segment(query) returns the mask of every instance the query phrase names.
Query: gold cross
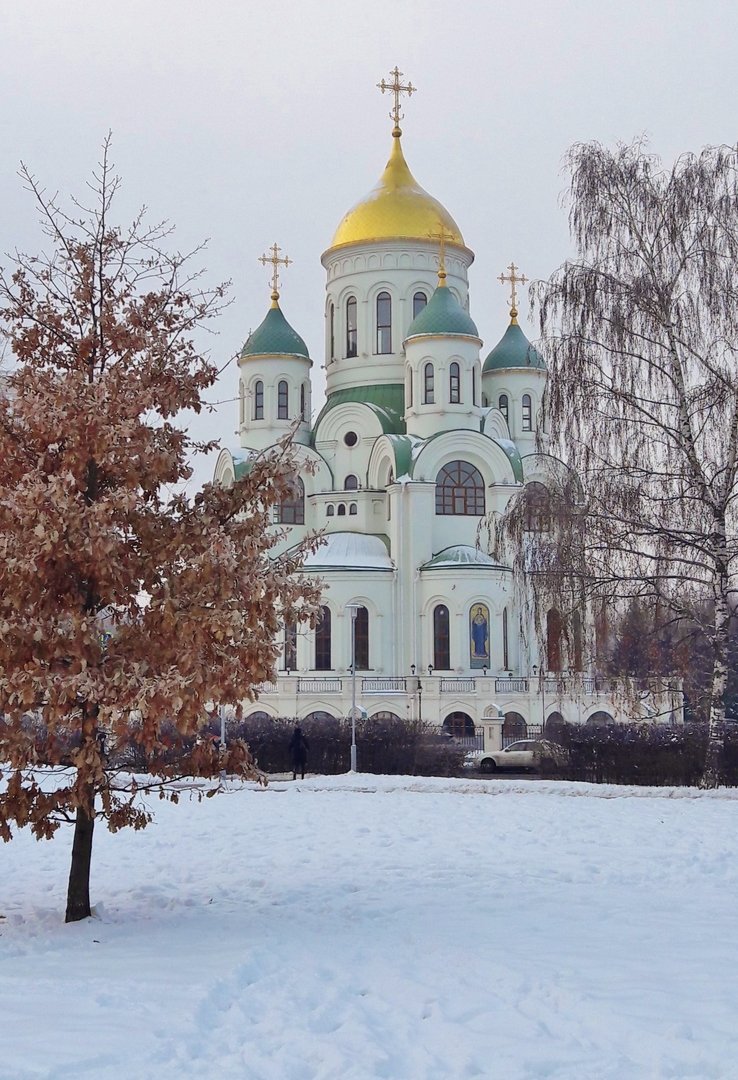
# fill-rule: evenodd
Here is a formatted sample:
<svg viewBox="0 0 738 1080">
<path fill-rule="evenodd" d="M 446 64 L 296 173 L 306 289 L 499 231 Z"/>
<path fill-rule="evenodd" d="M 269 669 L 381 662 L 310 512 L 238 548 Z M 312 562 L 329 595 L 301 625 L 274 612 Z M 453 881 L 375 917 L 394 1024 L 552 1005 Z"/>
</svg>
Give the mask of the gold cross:
<svg viewBox="0 0 738 1080">
<path fill-rule="evenodd" d="M 445 285 L 446 274 L 445 257 L 445 246 L 447 240 L 453 239 L 454 233 L 447 229 L 443 222 L 439 220 L 438 225 L 438 231 L 428 233 L 429 239 L 435 239 L 439 241 L 439 256 L 438 273 L 439 285 Z"/>
<path fill-rule="evenodd" d="M 393 93 L 394 97 L 394 105 L 389 114 L 394 122 L 394 129 L 393 134 L 401 134 L 399 123 L 403 116 L 400 106 L 400 95 L 405 93 L 410 96 L 417 90 L 409 81 L 407 85 L 402 85 L 400 81 L 403 74 L 397 67 L 389 73 L 393 78 L 393 82 L 387 82 L 384 78 L 377 86 L 383 94 L 386 91 Z"/>
<path fill-rule="evenodd" d="M 498 279 L 502 285 L 509 283 L 511 287 L 510 311 L 511 319 L 515 323 L 518 314 L 516 284 L 525 284 L 529 279 L 523 274 L 517 277 L 516 272 L 519 268 L 512 261 L 508 268 L 511 273 L 507 276 L 500 274 Z"/>
<path fill-rule="evenodd" d="M 271 263 L 273 268 L 271 280 L 272 294 L 272 301 L 276 302 L 279 298 L 279 274 L 278 269 L 279 265 L 288 266 L 294 261 L 285 256 L 283 257 L 278 256 L 281 249 L 275 242 L 269 250 L 271 255 L 264 254 L 258 259 L 265 267 L 267 263 Z"/>
</svg>

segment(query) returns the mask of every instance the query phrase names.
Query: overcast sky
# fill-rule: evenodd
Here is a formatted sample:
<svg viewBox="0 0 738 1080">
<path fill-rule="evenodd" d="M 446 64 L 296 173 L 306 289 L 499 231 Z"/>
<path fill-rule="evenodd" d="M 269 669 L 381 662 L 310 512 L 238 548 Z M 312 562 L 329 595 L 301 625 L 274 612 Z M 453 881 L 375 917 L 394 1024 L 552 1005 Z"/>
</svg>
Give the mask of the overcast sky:
<svg viewBox="0 0 738 1080">
<path fill-rule="evenodd" d="M 322 397 L 324 271 L 318 261 L 343 213 L 375 184 L 390 150 L 389 98 L 374 87 L 396 64 L 418 89 L 405 107 L 403 148 L 416 179 L 450 210 L 477 257 L 471 271 L 471 311 L 489 350 L 506 327 L 505 291 L 495 279 L 512 258 L 531 278 L 547 276 L 568 254 L 562 159 L 571 142 L 594 139 L 610 144 L 644 134 L 666 160 L 711 143 L 736 141 L 738 5 L 722 0 L 598 0 L 530 0 L 526 3 L 480 0 L 280 0 L 2 0 L 0 26 L 0 83 L 3 105 L 0 175 L 1 251 L 41 247 L 36 213 L 15 172 L 21 158 L 49 189 L 79 193 L 96 162 L 104 134 L 112 128 L 114 161 L 125 182 L 117 211 L 124 222 L 141 203 L 176 224 L 179 248 L 209 238 L 205 262 L 211 282 L 231 279 L 233 302 L 210 345 L 220 364 L 238 349 L 269 307 L 268 274 L 256 260 L 275 239 L 295 262 L 283 276 L 282 304 L 285 315 L 306 341 L 313 357 L 317 405 Z M 225 402 L 192 429 L 234 446 L 237 371 L 229 365 L 211 398 Z M 211 463 L 198 467 L 198 479 L 210 478 Z"/>
</svg>

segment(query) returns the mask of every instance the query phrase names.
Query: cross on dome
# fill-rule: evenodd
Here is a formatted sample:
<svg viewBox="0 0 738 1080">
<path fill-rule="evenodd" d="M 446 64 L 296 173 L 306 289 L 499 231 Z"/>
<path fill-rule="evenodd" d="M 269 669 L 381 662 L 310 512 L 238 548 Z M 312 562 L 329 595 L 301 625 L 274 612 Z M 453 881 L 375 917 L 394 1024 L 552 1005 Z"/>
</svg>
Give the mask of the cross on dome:
<svg viewBox="0 0 738 1080">
<path fill-rule="evenodd" d="M 394 105 L 389 114 L 394 123 L 393 135 L 399 136 L 401 134 L 400 121 L 404 116 L 401 110 L 400 103 L 400 98 L 401 94 L 405 94 L 409 97 L 418 90 L 409 81 L 407 85 L 402 85 L 401 80 L 404 73 L 400 72 L 397 67 L 389 73 L 392 77 L 392 82 L 388 82 L 383 78 L 380 83 L 376 84 L 382 93 L 389 92 L 394 95 Z"/>
<path fill-rule="evenodd" d="M 446 272 L 445 259 L 446 241 L 455 239 L 454 235 L 439 218 L 438 225 L 438 231 L 428 233 L 429 239 L 434 239 L 439 241 L 439 251 L 438 274 L 439 286 L 445 286 Z"/>
<path fill-rule="evenodd" d="M 272 290 L 271 298 L 274 306 L 276 305 L 279 298 L 279 274 L 278 267 L 282 264 L 285 268 L 293 262 L 288 256 L 280 257 L 279 253 L 282 249 L 275 242 L 269 250 L 271 255 L 264 254 L 257 260 L 266 266 L 268 262 L 272 264 L 271 286 Z"/>
<path fill-rule="evenodd" d="M 516 284 L 525 284 L 529 280 L 524 274 L 517 276 L 516 272 L 519 268 L 512 261 L 507 268 L 511 272 L 507 276 L 501 273 L 498 278 L 501 284 L 509 283 L 511 287 L 510 309 L 511 323 L 516 325 L 518 316 Z"/>
</svg>

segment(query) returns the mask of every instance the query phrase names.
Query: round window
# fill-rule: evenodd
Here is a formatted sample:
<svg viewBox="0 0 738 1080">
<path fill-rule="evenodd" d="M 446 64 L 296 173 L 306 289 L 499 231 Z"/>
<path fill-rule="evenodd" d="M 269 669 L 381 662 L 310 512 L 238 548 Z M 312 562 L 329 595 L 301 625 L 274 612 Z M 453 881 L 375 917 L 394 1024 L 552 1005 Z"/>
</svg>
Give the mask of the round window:
<svg viewBox="0 0 738 1080">
<path fill-rule="evenodd" d="M 344 436 L 344 443 L 349 447 L 355 446 L 358 441 L 358 435 L 353 431 L 348 431 Z"/>
</svg>

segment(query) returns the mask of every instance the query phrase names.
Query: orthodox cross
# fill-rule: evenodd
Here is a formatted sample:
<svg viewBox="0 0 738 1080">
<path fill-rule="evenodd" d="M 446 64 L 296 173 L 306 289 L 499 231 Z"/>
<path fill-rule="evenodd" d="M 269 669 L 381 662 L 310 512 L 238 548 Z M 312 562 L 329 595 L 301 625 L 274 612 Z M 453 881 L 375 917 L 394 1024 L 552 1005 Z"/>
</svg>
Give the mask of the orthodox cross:
<svg viewBox="0 0 738 1080">
<path fill-rule="evenodd" d="M 389 82 L 383 79 L 377 86 L 383 94 L 387 91 L 394 95 L 394 105 L 389 115 L 394 120 L 394 133 L 400 134 L 399 122 L 404 117 L 400 107 L 400 95 L 404 93 L 410 96 L 417 90 L 409 81 L 407 85 L 402 85 L 400 80 L 403 74 L 396 66 L 394 70 L 390 72 L 393 81 Z"/>
<path fill-rule="evenodd" d="M 439 241 L 439 254 L 438 273 L 439 285 L 444 285 L 446 277 L 445 255 L 446 245 L 446 241 L 454 239 L 454 235 L 439 219 L 438 226 L 438 231 L 429 233 L 428 235 L 430 239 L 434 239 Z"/>
<path fill-rule="evenodd" d="M 516 284 L 525 284 L 529 279 L 523 274 L 517 277 L 516 272 L 519 268 L 512 261 L 507 268 L 511 271 L 509 275 L 500 274 L 498 279 L 502 285 L 509 283 L 511 287 L 510 312 L 512 321 L 516 321 L 518 313 L 517 306 L 517 299 Z"/>
<path fill-rule="evenodd" d="M 280 264 L 286 267 L 294 261 L 285 256 L 283 257 L 278 256 L 281 249 L 275 242 L 268 250 L 272 253 L 269 255 L 265 254 L 257 259 L 265 266 L 270 262 L 273 268 L 271 280 L 272 292 L 272 299 L 275 303 L 279 298 L 279 273 L 278 268 Z"/>
</svg>

